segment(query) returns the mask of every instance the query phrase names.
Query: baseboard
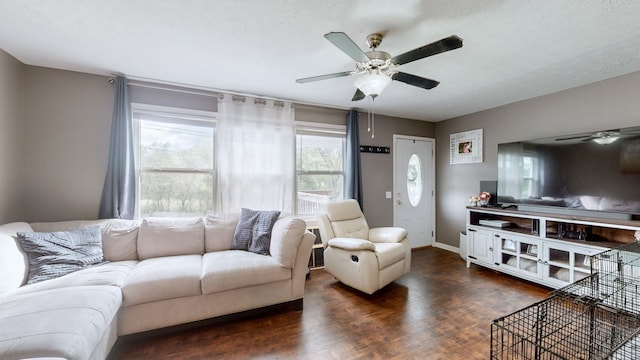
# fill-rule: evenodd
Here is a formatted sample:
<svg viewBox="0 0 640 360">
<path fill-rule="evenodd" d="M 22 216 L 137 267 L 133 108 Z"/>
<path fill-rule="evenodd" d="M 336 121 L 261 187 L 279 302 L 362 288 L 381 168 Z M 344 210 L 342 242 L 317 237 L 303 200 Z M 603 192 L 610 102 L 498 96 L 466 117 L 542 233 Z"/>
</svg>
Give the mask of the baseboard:
<svg viewBox="0 0 640 360">
<path fill-rule="evenodd" d="M 452 252 L 459 254 L 460 251 L 458 247 L 455 247 L 447 244 L 436 242 L 434 242 L 433 247 L 439 248 Z"/>
</svg>

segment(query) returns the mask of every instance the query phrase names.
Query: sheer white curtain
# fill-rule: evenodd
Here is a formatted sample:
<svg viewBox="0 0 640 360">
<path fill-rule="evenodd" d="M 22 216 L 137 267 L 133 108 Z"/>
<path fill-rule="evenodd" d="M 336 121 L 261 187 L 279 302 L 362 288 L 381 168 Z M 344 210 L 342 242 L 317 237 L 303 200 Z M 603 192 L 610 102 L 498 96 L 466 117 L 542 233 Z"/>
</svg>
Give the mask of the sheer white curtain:
<svg viewBox="0 0 640 360">
<path fill-rule="evenodd" d="M 294 112 L 290 103 L 277 102 L 246 97 L 241 98 L 225 94 L 219 102 L 219 118 L 216 150 L 218 181 L 218 210 L 222 213 L 239 212 L 243 207 L 258 210 L 279 210 L 285 214 L 291 214 L 293 209 L 294 182 L 295 176 L 295 162 L 294 158 L 295 146 Z"/>
</svg>

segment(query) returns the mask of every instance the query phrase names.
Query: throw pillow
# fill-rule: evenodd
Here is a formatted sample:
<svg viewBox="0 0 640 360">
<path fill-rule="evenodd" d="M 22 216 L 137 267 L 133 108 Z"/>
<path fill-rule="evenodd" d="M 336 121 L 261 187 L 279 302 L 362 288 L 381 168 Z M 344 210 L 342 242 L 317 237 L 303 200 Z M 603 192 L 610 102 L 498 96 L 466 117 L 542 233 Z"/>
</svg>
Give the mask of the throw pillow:
<svg viewBox="0 0 640 360">
<path fill-rule="evenodd" d="M 29 264 L 28 284 L 34 283 L 61 276 L 81 269 L 87 266 L 103 262 L 103 256 L 100 226 L 91 226 L 68 231 L 52 232 L 17 232 L 17 239 L 28 258 Z"/>
<path fill-rule="evenodd" d="M 280 214 L 280 211 L 259 211 L 243 208 L 235 231 L 232 243 L 232 249 L 241 250 L 245 250 L 264 255 L 269 255 L 270 242 L 272 229 Z"/>
</svg>

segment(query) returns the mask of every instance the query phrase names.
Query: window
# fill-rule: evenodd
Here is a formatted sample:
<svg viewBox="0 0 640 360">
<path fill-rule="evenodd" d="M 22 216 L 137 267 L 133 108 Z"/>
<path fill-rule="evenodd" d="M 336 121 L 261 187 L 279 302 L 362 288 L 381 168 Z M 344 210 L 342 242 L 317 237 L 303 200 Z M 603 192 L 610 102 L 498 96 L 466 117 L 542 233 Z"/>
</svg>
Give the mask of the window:
<svg viewBox="0 0 640 360">
<path fill-rule="evenodd" d="M 325 203 L 343 199 L 345 178 L 344 173 L 344 163 L 346 136 L 345 126 L 335 126 L 318 124 L 300 123 L 296 126 L 296 182 L 297 186 L 296 215 L 312 215 L 320 213 Z"/>
<path fill-rule="evenodd" d="M 524 199 L 531 197 L 537 197 L 538 193 L 537 189 L 539 180 L 539 173 L 538 158 L 534 156 L 530 156 L 524 155 L 522 159 L 523 165 L 522 167 L 523 171 L 523 182 L 521 198 Z"/>
<path fill-rule="evenodd" d="M 138 181 L 138 211 L 140 217 L 159 216 L 201 216 L 212 213 L 214 209 L 215 179 L 214 143 L 215 139 L 215 113 L 133 104 L 133 117 L 138 135 L 137 171 Z"/>
<path fill-rule="evenodd" d="M 410 203 L 413 207 L 417 207 L 422 199 L 423 183 L 422 185 L 423 178 L 421 165 L 420 158 L 417 154 L 413 153 L 410 157 L 408 162 L 407 171 L 407 193 Z"/>
</svg>

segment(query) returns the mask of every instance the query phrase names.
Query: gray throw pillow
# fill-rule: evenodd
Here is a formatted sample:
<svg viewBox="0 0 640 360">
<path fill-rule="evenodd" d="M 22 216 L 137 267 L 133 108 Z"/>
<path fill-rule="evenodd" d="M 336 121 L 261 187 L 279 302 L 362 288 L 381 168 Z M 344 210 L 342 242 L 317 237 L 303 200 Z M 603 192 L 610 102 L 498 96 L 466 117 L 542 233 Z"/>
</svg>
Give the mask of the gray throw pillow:
<svg viewBox="0 0 640 360">
<path fill-rule="evenodd" d="M 68 231 L 52 232 L 17 232 L 17 239 L 28 258 L 29 264 L 28 284 L 62 276 L 81 269 L 87 266 L 103 262 L 103 256 L 100 226 L 91 226 Z"/>
<path fill-rule="evenodd" d="M 234 234 L 231 248 L 237 250 L 245 250 L 264 255 L 269 255 L 270 242 L 271 238 L 271 233 L 274 225 L 280 215 L 280 211 L 259 211 L 243 208 Z"/>
</svg>

